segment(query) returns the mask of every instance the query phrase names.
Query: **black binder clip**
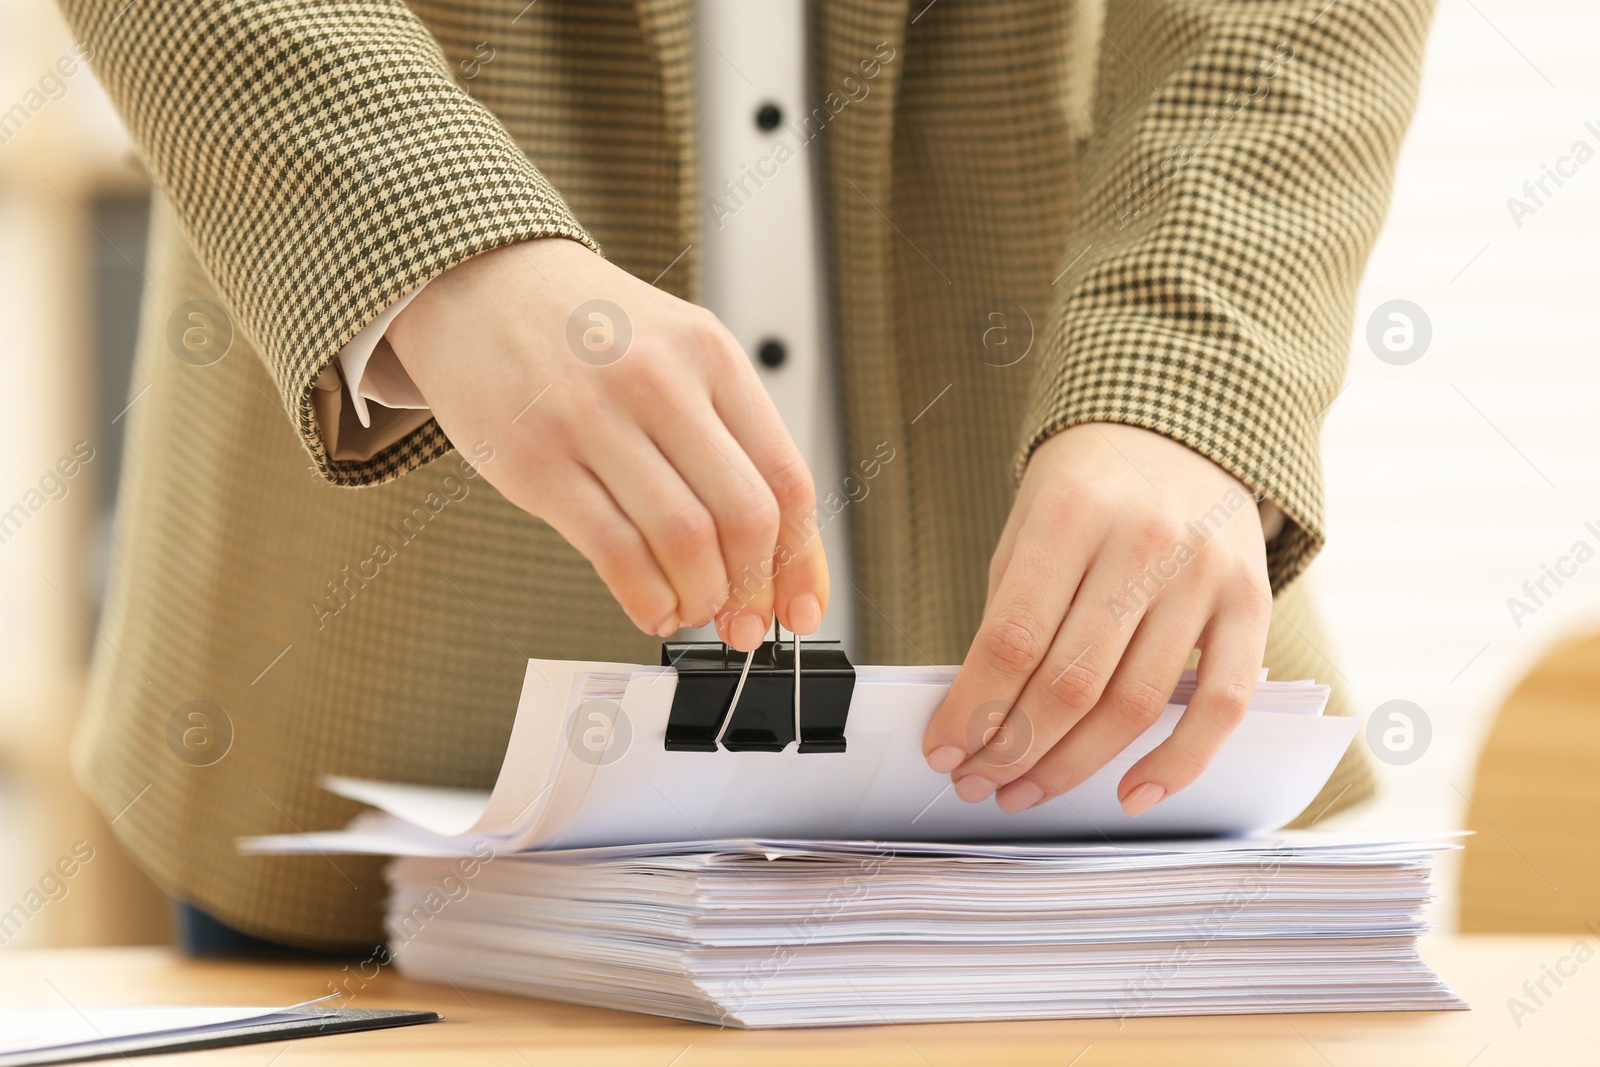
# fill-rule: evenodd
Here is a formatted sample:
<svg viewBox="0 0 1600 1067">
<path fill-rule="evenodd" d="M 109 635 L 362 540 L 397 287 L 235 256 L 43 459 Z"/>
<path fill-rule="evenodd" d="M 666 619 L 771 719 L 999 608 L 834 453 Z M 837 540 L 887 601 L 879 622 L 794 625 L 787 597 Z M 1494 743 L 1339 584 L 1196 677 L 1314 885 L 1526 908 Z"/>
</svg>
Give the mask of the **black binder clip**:
<svg viewBox="0 0 1600 1067">
<path fill-rule="evenodd" d="M 800 753 L 846 751 L 845 727 L 855 684 L 855 669 L 837 642 L 815 642 L 803 647 L 798 633 L 787 646 L 775 624 L 776 637 L 747 655 L 742 665 L 722 642 L 665 642 L 662 647 L 662 666 L 675 666 L 678 678 L 665 736 L 666 750 L 709 752 L 718 750 L 780 752 L 798 738 Z"/>
</svg>

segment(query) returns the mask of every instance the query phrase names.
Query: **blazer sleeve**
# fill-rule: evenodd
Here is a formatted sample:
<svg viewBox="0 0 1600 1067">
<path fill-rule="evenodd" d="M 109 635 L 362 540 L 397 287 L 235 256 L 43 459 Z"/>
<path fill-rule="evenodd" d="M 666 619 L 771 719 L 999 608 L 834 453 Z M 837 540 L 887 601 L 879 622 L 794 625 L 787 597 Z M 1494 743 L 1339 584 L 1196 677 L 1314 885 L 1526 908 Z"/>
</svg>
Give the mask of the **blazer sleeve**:
<svg viewBox="0 0 1600 1067">
<path fill-rule="evenodd" d="M 313 385 L 347 341 L 402 295 L 474 254 L 520 240 L 560 235 L 596 247 L 556 192 L 497 120 L 459 87 L 437 42 L 400 0 L 354 2 L 290 0 L 61 0 L 64 11 L 153 176 L 239 327 L 254 341 L 319 472 L 336 484 L 352 486 L 383 482 L 438 456 L 451 446 L 432 420 L 366 460 L 334 460 L 324 443 L 313 405 Z"/>
<path fill-rule="evenodd" d="M 1384 215 L 1396 155 L 1413 106 L 1432 0 L 1277 0 L 1109 0 L 1103 26 L 1092 138 L 1085 151 L 1072 243 L 1065 251 L 1042 348 L 1045 358 L 1028 413 L 1018 472 L 1039 443 L 1064 427 L 1087 422 L 1122 422 L 1164 434 L 1210 458 L 1287 516 L 1281 532 L 1268 546 L 1269 573 L 1275 591 L 1295 579 L 1320 548 L 1325 534 L 1319 437 L 1322 417 L 1341 389 L 1357 282 Z"/>
</svg>

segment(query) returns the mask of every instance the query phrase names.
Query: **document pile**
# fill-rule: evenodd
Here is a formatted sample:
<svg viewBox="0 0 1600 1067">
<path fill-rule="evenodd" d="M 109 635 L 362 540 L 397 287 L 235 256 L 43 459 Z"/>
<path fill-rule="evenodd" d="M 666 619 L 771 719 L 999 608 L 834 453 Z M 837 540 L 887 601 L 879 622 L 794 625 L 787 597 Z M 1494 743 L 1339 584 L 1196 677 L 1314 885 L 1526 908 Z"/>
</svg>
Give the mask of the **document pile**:
<svg viewBox="0 0 1600 1067">
<path fill-rule="evenodd" d="M 402 971 L 413 977 L 741 1027 L 804 1026 L 920 1021 L 1445 1008 L 1464 1006 L 1420 960 L 1416 945 L 1434 843 L 1290 833 L 1275 838 L 1143 845 L 1032 846 L 828 845 L 770 842 L 692 846 L 693 851 L 631 849 L 498 857 L 468 883 L 444 859 L 404 858 L 391 869 L 390 944 Z"/>
<path fill-rule="evenodd" d="M 505 762 L 492 793 L 330 778 L 329 788 L 374 806 L 342 831 L 253 839 L 245 847 L 266 851 L 372 852 L 400 857 L 391 867 L 390 951 L 409 977 L 748 1028 L 946 1020 L 1466 1007 L 1422 962 L 1417 947 L 1434 855 L 1455 846 L 1448 836 L 1273 832 L 1304 809 L 1328 778 L 1359 723 L 1321 715 L 1328 690 L 1312 683 L 1261 681 L 1242 724 L 1197 782 L 1135 820 L 1122 813 L 1115 794 L 1120 775 L 1171 732 L 1195 683 L 1186 677 L 1159 721 L 1113 762 L 1073 792 L 1018 815 L 960 801 L 921 757 L 921 733 L 953 677 L 954 668 L 855 667 L 841 743 L 813 731 L 809 659 L 803 713 L 732 721 L 728 693 L 710 698 L 732 722 L 697 740 L 684 693 L 699 691 L 688 668 L 532 660 Z M 799 732 L 806 746 L 781 751 Z"/>
</svg>

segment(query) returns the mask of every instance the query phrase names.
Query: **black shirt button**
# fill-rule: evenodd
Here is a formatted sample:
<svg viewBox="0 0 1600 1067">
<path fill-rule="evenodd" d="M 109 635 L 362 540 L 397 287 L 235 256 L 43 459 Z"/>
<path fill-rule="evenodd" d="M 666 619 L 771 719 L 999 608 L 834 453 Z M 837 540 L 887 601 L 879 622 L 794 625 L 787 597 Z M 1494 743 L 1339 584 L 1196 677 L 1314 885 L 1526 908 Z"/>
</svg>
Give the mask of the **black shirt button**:
<svg viewBox="0 0 1600 1067">
<path fill-rule="evenodd" d="M 787 357 L 786 347 L 782 342 L 776 339 L 767 339 L 761 343 L 758 349 L 758 358 L 763 365 L 769 368 L 777 368 L 783 365 Z"/>
<path fill-rule="evenodd" d="M 759 108 L 756 114 L 756 122 L 759 128 L 769 132 L 776 129 L 782 123 L 782 113 L 778 106 L 772 103 L 766 103 Z"/>
</svg>

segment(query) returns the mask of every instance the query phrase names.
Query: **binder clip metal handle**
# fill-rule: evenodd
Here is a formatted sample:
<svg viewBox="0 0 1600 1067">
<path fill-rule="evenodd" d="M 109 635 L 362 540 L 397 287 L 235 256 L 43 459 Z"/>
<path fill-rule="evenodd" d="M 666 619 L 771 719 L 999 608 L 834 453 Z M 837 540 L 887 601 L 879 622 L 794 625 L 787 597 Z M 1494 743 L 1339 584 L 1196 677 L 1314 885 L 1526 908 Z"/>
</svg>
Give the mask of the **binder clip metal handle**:
<svg viewBox="0 0 1600 1067">
<path fill-rule="evenodd" d="M 665 748 L 672 751 L 781 751 L 798 738 L 800 753 L 846 751 L 845 728 L 855 683 L 855 669 L 836 642 L 814 642 L 804 646 L 796 633 L 787 647 L 779 636 L 746 655 L 742 663 L 722 642 L 665 642 L 662 647 L 662 665 L 677 668 L 678 680 L 666 732 Z"/>
</svg>

